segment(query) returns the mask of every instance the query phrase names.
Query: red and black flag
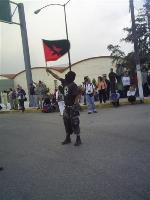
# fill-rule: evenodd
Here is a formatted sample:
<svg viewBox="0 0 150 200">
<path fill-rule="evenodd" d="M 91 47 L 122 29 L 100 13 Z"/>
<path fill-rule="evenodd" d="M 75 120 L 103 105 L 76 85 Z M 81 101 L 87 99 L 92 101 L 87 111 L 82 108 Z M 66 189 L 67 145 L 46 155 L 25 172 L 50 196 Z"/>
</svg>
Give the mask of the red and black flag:
<svg viewBox="0 0 150 200">
<path fill-rule="evenodd" d="M 64 39 L 65 40 L 57 40 L 51 41 L 47 40 L 43 40 L 43 45 L 45 57 L 45 61 L 54 61 L 58 59 L 62 56 L 67 52 L 69 51 L 70 47 L 70 42 L 68 40 Z"/>
</svg>

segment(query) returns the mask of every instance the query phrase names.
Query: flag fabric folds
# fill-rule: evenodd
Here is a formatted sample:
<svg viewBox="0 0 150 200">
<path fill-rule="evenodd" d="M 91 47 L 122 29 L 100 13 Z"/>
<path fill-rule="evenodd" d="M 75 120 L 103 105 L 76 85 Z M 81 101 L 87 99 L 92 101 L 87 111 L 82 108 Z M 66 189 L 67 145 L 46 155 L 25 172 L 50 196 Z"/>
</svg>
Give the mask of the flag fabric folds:
<svg viewBox="0 0 150 200">
<path fill-rule="evenodd" d="M 43 39 L 43 45 L 45 57 L 45 61 L 55 61 L 65 54 L 65 53 L 69 51 L 70 47 L 70 43 L 69 41 L 65 39 L 61 40 L 56 40 L 52 41 L 46 40 Z"/>
</svg>

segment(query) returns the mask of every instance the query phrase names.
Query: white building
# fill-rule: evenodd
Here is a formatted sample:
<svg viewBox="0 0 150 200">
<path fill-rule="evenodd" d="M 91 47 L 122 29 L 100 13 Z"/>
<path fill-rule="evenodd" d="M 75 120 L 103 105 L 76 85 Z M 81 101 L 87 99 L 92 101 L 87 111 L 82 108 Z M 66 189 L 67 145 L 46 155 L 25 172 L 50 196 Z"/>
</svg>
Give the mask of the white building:
<svg viewBox="0 0 150 200">
<path fill-rule="evenodd" d="M 109 74 L 110 70 L 110 68 L 114 68 L 115 71 L 115 65 L 112 64 L 112 58 L 109 56 L 102 56 L 100 57 L 95 57 L 83 60 L 76 63 L 71 66 L 72 72 L 73 70 L 76 74 L 76 82 L 77 84 L 81 84 L 82 83 L 85 76 L 88 76 L 91 80 L 95 78 L 97 81 L 98 76 L 102 76 L 104 74 Z M 68 71 L 69 71 L 68 67 L 63 73 L 64 74 Z"/>
<path fill-rule="evenodd" d="M 112 64 L 112 58 L 109 56 L 102 56 L 100 57 L 95 57 L 86 59 L 73 64 L 71 67 L 72 71 L 74 71 L 76 74 L 76 78 L 75 82 L 79 85 L 82 84 L 83 80 L 84 80 L 84 76 L 87 76 L 92 80 L 94 77 L 97 81 L 97 77 L 102 75 L 104 74 L 108 74 L 110 70 L 110 68 L 115 68 L 115 66 L 116 65 Z M 45 67 L 34 67 L 36 68 L 32 68 L 32 78 L 34 82 L 38 82 L 40 80 L 44 82 L 51 91 L 55 90 L 53 89 L 56 87 L 54 86 L 59 84 L 59 81 L 55 80 L 50 74 L 47 74 L 46 69 Z M 20 85 L 27 91 L 26 73 L 25 70 L 17 74 L 13 77 L 14 83 L 14 88 L 16 88 L 18 84 Z M 64 78 L 66 73 L 70 70 L 69 69 L 68 67 L 50 67 L 51 70 L 55 73 L 62 78 Z"/>
</svg>

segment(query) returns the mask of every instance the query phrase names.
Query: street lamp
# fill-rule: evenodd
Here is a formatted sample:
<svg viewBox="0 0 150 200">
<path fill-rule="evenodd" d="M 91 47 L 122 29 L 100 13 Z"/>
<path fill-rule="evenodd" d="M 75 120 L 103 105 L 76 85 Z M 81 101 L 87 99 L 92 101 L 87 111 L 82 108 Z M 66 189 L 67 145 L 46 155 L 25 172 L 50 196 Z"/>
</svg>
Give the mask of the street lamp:
<svg viewBox="0 0 150 200">
<path fill-rule="evenodd" d="M 66 35 L 67 41 L 68 39 L 68 30 L 67 23 L 66 10 L 66 6 L 70 1 L 71 0 L 68 1 L 64 4 L 49 4 L 41 8 L 36 10 L 34 13 L 37 14 L 42 10 L 47 7 L 52 6 L 62 6 L 64 9 L 64 15 L 65 21 Z M 70 54 L 70 50 L 68 50 L 68 54 L 69 66 L 70 72 L 71 70 L 71 63 Z"/>
</svg>

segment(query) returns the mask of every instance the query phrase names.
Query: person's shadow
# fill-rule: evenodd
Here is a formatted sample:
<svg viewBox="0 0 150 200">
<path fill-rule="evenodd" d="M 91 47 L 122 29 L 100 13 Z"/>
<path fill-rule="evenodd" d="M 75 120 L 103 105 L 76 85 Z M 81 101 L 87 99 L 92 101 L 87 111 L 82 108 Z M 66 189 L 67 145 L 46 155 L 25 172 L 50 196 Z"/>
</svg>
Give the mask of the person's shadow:
<svg viewBox="0 0 150 200">
<path fill-rule="evenodd" d="M 0 167 L 0 171 L 4 170 L 4 168 L 2 167 Z"/>
</svg>

